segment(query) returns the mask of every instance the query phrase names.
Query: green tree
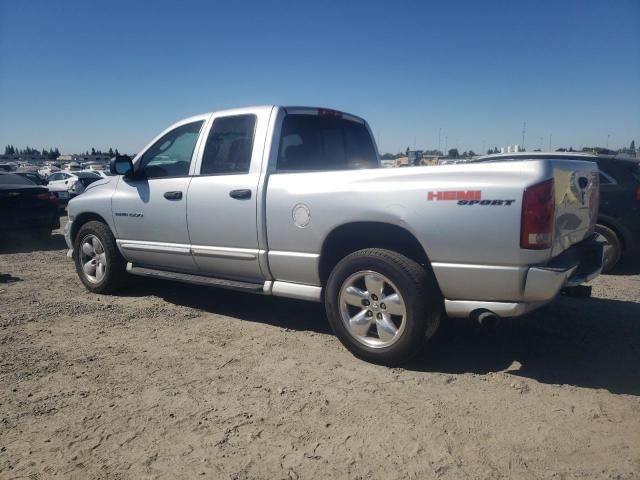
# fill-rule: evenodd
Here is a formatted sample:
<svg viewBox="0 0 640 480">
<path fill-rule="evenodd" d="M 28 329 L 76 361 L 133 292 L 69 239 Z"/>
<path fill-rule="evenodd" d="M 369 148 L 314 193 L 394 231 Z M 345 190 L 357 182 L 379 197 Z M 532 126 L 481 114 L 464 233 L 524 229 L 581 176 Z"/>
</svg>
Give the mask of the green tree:
<svg viewBox="0 0 640 480">
<path fill-rule="evenodd" d="M 448 157 L 451 158 L 455 159 L 459 158 L 459 153 L 457 148 L 453 148 L 448 150 Z"/>
<path fill-rule="evenodd" d="M 629 150 L 629 154 L 633 156 L 636 156 L 636 151 L 635 142 L 633 139 L 630 144 Z"/>
</svg>

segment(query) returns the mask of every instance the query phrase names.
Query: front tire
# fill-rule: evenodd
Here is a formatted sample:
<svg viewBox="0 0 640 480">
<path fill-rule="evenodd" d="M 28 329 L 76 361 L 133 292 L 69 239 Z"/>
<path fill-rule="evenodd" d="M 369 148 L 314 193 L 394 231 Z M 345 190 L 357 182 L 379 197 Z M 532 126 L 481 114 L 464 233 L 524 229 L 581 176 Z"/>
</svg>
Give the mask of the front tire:
<svg viewBox="0 0 640 480">
<path fill-rule="evenodd" d="M 107 225 L 98 221 L 91 221 L 82 225 L 74 241 L 74 259 L 77 273 L 85 287 L 93 293 L 106 294 L 113 293 L 122 287 L 126 282 L 127 277 L 126 268 L 126 262 L 118 250 L 114 236 Z"/>
<path fill-rule="evenodd" d="M 357 251 L 347 256 L 339 262 L 330 274 L 325 291 L 325 307 L 330 324 L 337 337 L 355 356 L 367 361 L 391 366 L 406 362 L 414 356 L 438 328 L 442 311 L 442 298 L 434 277 L 431 272 L 405 256 L 389 250 L 373 248 Z"/>
</svg>

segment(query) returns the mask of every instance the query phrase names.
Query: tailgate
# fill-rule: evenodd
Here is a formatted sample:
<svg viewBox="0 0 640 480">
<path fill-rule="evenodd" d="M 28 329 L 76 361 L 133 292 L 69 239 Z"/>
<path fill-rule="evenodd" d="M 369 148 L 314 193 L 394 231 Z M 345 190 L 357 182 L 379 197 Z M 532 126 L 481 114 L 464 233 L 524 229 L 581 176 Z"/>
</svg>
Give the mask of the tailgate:
<svg viewBox="0 0 640 480">
<path fill-rule="evenodd" d="M 599 199 L 599 172 L 597 164 L 593 162 L 570 160 L 550 160 L 554 180 L 555 200 L 555 217 L 554 240 L 551 255 L 556 256 L 568 248 L 592 235 L 597 220 Z"/>
</svg>

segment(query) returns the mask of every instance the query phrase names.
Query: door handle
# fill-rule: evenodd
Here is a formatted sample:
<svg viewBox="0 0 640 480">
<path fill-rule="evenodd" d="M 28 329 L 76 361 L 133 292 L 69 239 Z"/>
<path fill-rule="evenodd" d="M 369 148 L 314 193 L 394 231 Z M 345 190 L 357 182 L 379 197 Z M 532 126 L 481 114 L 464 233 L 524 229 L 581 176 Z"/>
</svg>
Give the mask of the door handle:
<svg viewBox="0 0 640 480">
<path fill-rule="evenodd" d="M 251 190 L 249 189 L 239 189 L 237 190 L 233 190 L 229 192 L 230 197 L 236 199 L 250 199 L 251 197 Z"/>
<path fill-rule="evenodd" d="M 169 200 L 178 200 L 182 199 L 182 192 L 180 191 L 170 191 L 164 193 L 164 197 Z"/>
</svg>

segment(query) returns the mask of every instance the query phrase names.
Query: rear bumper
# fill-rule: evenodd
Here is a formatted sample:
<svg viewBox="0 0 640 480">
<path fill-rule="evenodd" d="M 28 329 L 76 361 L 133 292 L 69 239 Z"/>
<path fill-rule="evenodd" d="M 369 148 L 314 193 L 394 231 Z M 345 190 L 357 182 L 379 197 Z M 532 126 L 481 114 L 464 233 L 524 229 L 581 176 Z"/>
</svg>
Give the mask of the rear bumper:
<svg viewBox="0 0 640 480">
<path fill-rule="evenodd" d="M 579 285 L 592 279 L 599 275 L 602 267 L 602 244 L 592 239 L 588 239 L 572 247 L 543 265 L 535 265 L 527 268 L 524 278 L 523 296 L 514 302 L 501 301 L 445 300 L 445 307 L 447 314 L 452 317 L 466 317 L 479 310 L 488 310 L 502 317 L 513 317 L 521 315 L 537 308 L 554 299 L 563 287 Z"/>
</svg>

